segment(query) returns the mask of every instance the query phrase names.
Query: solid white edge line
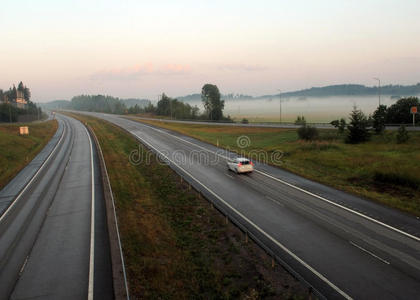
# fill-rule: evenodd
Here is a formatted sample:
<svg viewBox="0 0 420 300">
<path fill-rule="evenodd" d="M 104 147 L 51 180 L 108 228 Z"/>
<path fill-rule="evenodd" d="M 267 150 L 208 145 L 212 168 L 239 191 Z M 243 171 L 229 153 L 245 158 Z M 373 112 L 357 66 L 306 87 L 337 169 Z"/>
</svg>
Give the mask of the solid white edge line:
<svg viewBox="0 0 420 300">
<path fill-rule="evenodd" d="M 91 161 L 91 217 L 90 240 L 90 254 L 89 273 L 88 296 L 88 300 L 93 300 L 94 294 L 94 255 L 95 225 L 95 202 L 94 179 L 94 173 L 93 154 L 93 150 L 91 138 L 85 126 L 83 124 L 83 128 L 85 129 L 87 136 L 89 140 L 90 147 Z"/>
<path fill-rule="evenodd" d="M 254 169 L 254 171 L 270 178 L 288 186 L 326 202 L 340 208 L 357 215 L 370 221 L 385 227 L 389 229 L 397 232 L 417 241 L 420 241 L 420 238 L 394 227 L 373 218 L 339 204 L 320 196 L 298 187 L 292 184 L 273 176 L 261 171 Z M 172 135 L 166 132 L 140 122 L 142 125 L 175 138 L 190 144 L 226 159 L 231 160 L 229 157 L 222 155 L 191 142 L 183 139 L 174 135 Z"/>
<path fill-rule="evenodd" d="M 404 235 L 417 241 L 420 241 L 420 238 L 417 237 L 403 231 L 399 229 L 393 227 L 380 221 L 353 210 L 327 199 L 303 189 L 293 185 L 280 179 L 258 170 L 254 170 L 257 172 L 283 184 L 291 187 L 309 195 L 319 199 L 333 205 L 362 217 L 370 221 L 378 224 L 392 230 Z"/>
<path fill-rule="evenodd" d="M 174 162 L 161 152 L 149 143 L 133 132 L 131 133 L 137 137 L 137 138 L 145 143 L 154 150 L 158 153 L 164 157 L 170 162 L 179 168 L 203 187 L 220 201 L 244 220 L 256 229 L 267 238 L 274 243 L 284 251 L 309 270 L 342 296 L 347 299 L 353 299 L 330 281 L 324 276 L 304 261 L 278 241 L 271 236 L 240 212 L 224 200 L 186 170 Z"/>
<path fill-rule="evenodd" d="M 23 194 L 30 185 L 36 178 L 38 174 L 39 174 L 56 150 L 57 148 L 60 144 L 63 138 L 66 131 L 66 129 L 64 125 L 64 120 L 63 122 L 63 131 L 59 140 L 57 143 L 54 148 L 48 156 L 46 160 L 42 163 L 40 167 L 30 180 L 21 191 L 18 195 L 9 206 L 5 212 L 0 216 L 0 223 L 2 222 L 5 217 L 14 206 L 17 202 L 18 200 Z"/>
<path fill-rule="evenodd" d="M 351 241 L 348 242 L 351 244 L 362 251 L 367 253 L 375 258 L 388 265 L 390 265 L 390 262 L 387 261 L 376 255 L 372 252 L 358 245 Z"/>
</svg>

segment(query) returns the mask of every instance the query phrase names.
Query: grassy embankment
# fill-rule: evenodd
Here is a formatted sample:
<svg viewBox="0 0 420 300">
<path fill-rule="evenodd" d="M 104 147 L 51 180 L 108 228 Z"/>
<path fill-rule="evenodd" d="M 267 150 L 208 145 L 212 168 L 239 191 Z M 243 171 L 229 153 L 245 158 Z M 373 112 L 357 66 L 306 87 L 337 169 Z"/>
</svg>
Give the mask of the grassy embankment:
<svg viewBox="0 0 420 300">
<path fill-rule="evenodd" d="M 0 125 L 0 190 L 42 150 L 49 141 L 56 131 L 58 124 L 56 120 L 47 121 L 47 122 L 12 125 Z M 19 136 L 19 126 L 29 126 L 29 135 Z"/>
<path fill-rule="evenodd" d="M 292 276 L 280 267 L 271 268 L 271 259 L 259 248 L 251 242 L 245 243 L 243 234 L 232 224 L 226 224 L 224 217 L 186 185 L 168 166 L 157 163 L 155 156 L 142 146 L 130 135 L 118 127 L 99 119 L 77 115 L 78 118 L 93 128 L 102 148 L 116 202 L 119 224 L 132 298 L 171 299 L 226 299 L 235 297 L 254 299 L 258 297 L 267 298 L 304 298 L 307 292 Z M 129 162 L 129 155 L 134 150 L 139 151 L 141 157 L 151 157 L 150 162 L 143 161 L 136 165 Z"/>
<path fill-rule="evenodd" d="M 213 144 L 219 143 L 220 147 L 228 148 L 234 151 L 243 153 L 247 155 L 250 151 L 263 150 L 267 152 L 267 162 L 278 166 L 305 177 L 334 187 L 384 204 L 419 216 L 420 212 L 420 171 L 420 132 L 409 132 L 410 140 L 405 144 L 396 144 L 396 132 L 386 132 L 380 136 L 373 136 L 372 140 L 364 144 L 352 145 L 344 144 L 344 136 L 339 136 L 336 130 L 320 130 L 320 139 L 312 142 L 307 142 L 299 140 L 295 129 L 256 128 L 196 125 L 142 120 L 142 122 L 173 130 Z M 243 135 L 248 136 L 251 142 L 250 146 L 242 149 L 237 146 L 237 138 Z M 269 154 L 278 149 L 284 153 L 281 162 L 272 162 Z"/>
</svg>

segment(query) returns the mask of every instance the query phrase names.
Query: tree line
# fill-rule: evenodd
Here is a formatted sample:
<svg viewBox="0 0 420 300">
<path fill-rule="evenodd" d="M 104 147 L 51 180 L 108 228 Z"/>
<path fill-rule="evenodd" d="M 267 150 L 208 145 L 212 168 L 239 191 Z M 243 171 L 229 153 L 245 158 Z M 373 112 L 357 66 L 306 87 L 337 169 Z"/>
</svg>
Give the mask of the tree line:
<svg viewBox="0 0 420 300">
<path fill-rule="evenodd" d="M 91 111 L 118 114 L 126 114 L 149 113 L 160 116 L 164 116 L 176 119 L 199 119 L 217 121 L 231 121 L 230 117 L 223 116 L 224 102 L 221 98 L 220 92 L 217 86 L 212 84 L 205 84 L 202 88 L 201 97 L 204 108 L 203 112 L 197 107 L 170 97 L 163 93 L 155 106 L 150 102 L 146 105 L 141 106 L 136 104 L 128 108 L 121 99 L 109 96 L 99 95 L 82 95 L 73 97 L 66 108 L 85 111 Z"/>
</svg>

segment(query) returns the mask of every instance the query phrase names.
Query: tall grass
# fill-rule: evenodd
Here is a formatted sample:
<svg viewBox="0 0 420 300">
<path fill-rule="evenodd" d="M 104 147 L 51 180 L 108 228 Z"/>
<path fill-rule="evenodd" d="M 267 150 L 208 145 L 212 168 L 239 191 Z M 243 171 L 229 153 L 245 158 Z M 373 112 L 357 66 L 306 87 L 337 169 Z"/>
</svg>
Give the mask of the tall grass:
<svg viewBox="0 0 420 300">
<path fill-rule="evenodd" d="M 0 190 L 41 151 L 55 133 L 58 125 L 56 120 L 53 120 L 45 122 L 14 125 L 1 125 L 0 128 Z M 29 135 L 19 136 L 19 126 L 29 126 Z"/>
</svg>

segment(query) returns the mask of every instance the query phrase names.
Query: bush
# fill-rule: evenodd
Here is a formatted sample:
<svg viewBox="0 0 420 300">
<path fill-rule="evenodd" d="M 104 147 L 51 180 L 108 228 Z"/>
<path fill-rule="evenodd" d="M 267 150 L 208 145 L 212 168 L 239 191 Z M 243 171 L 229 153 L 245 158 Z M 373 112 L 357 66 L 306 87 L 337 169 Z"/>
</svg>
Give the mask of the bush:
<svg viewBox="0 0 420 300">
<path fill-rule="evenodd" d="M 339 120 L 334 120 L 329 123 L 336 128 L 338 128 L 339 124 Z"/>
<path fill-rule="evenodd" d="M 419 99 L 416 97 L 409 97 L 407 98 L 403 98 L 399 100 L 394 104 L 390 106 L 387 110 L 387 123 L 396 124 L 408 124 L 412 122 L 412 116 L 410 112 L 410 108 L 414 106 L 415 106 L 419 107 L 420 105 Z"/>
<path fill-rule="evenodd" d="M 401 125 L 398 130 L 397 137 L 396 135 L 397 141 L 397 143 L 400 144 L 407 142 L 409 140 L 409 136 L 405 126 L 403 125 Z"/>
<path fill-rule="evenodd" d="M 385 125 L 387 116 L 387 108 L 385 105 L 381 105 L 380 104 L 373 114 L 373 128 L 375 129 L 375 133 L 377 134 L 381 134 L 385 129 Z"/>
<path fill-rule="evenodd" d="M 305 140 L 313 140 L 317 138 L 319 134 L 317 129 L 318 128 L 307 125 L 303 125 L 303 126 L 299 128 L 297 132 L 298 132 L 299 138 Z"/>
<path fill-rule="evenodd" d="M 298 116 L 296 120 L 295 121 L 295 125 L 305 125 L 306 123 L 305 117 L 303 116 Z"/>
<path fill-rule="evenodd" d="M 350 123 L 348 126 L 349 131 L 346 139 L 346 143 L 356 144 L 370 140 L 370 134 L 368 129 L 369 121 L 362 111 L 357 109 L 356 105 L 350 115 Z"/>
<path fill-rule="evenodd" d="M 339 119 L 341 120 L 334 120 L 331 122 L 329 123 L 332 125 L 336 128 L 338 128 L 339 133 L 342 134 L 344 131 L 346 126 L 346 122 L 344 118 Z"/>
<path fill-rule="evenodd" d="M 242 125 L 243 124 L 248 124 L 249 123 L 248 119 L 244 118 L 241 120 Z"/>
</svg>

